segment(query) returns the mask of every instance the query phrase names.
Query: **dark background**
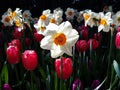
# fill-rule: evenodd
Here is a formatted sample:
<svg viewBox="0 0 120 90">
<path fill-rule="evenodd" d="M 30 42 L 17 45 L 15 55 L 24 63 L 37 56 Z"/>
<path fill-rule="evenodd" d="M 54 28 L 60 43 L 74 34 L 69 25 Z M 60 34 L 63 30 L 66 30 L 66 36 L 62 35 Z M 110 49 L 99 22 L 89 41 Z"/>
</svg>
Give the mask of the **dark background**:
<svg viewBox="0 0 120 90">
<path fill-rule="evenodd" d="M 41 14 L 43 10 L 47 9 L 51 9 L 52 10 L 58 7 L 60 7 L 64 10 L 66 10 L 67 6 L 68 7 L 74 8 L 79 10 L 78 11 L 86 9 L 91 9 L 96 12 L 102 11 L 103 6 L 106 5 L 112 5 L 113 7 L 113 11 L 115 12 L 119 10 L 120 10 L 120 0 L 81 0 L 74 2 L 74 0 L 0 0 L 0 15 L 1 15 L 5 12 L 6 12 L 8 8 L 13 8 L 11 9 L 15 10 L 15 8 L 19 7 L 21 9 L 26 10 L 24 9 L 29 9 L 31 12 L 33 17 L 37 17 L 41 15 L 39 14 Z"/>
</svg>

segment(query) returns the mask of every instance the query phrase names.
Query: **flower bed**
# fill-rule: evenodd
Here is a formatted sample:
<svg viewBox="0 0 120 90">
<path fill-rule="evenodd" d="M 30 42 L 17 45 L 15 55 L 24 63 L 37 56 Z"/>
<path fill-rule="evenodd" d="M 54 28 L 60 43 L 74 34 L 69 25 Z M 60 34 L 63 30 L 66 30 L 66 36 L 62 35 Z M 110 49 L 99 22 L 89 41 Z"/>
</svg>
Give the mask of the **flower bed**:
<svg viewBox="0 0 120 90">
<path fill-rule="evenodd" d="M 101 12 L 97 13 L 90 10 L 76 11 L 78 10 L 71 8 L 67 8 L 65 12 L 61 8 L 57 8 L 52 11 L 48 9 L 43 11 L 39 18 L 32 18 L 32 15 L 29 10 L 22 11 L 21 9 L 17 8 L 13 11 L 10 7 L 2 16 L 2 21 L 1 19 L 2 24 L 0 30 L 0 89 L 7 90 L 17 90 L 15 89 L 22 90 L 22 89 L 29 90 L 41 90 L 39 89 L 48 90 L 84 90 L 88 89 L 93 90 L 120 90 L 120 67 L 119 69 L 120 58 L 119 53 L 120 55 L 120 11 L 114 13 L 108 9 L 106 12 Z"/>
</svg>

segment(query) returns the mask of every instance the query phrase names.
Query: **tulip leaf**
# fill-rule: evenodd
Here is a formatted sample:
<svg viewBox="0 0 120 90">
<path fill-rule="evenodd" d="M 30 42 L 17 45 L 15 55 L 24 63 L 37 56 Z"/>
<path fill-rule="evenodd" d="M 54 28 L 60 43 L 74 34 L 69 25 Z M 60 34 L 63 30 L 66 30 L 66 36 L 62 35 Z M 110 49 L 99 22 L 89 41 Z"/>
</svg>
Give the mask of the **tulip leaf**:
<svg viewBox="0 0 120 90">
<path fill-rule="evenodd" d="M 113 63 L 114 68 L 116 73 L 119 78 L 120 78 L 120 71 L 119 66 L 116 60 L 114 60 Z"/>
<path fill-rule="evenodd" d="M 5 82 L 6 83 L 8 83 L 8 70 L 6 62 L 3 66 L 1 74 L 1 80 Z"/>
</svg>

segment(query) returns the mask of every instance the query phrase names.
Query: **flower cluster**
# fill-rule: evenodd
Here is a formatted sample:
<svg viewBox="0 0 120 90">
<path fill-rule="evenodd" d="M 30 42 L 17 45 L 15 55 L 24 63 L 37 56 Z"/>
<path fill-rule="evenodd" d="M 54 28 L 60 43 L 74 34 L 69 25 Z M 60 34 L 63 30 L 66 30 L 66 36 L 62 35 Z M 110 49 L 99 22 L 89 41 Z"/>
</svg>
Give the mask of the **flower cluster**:
<svg viewBox="0 0 120 90">
<path fill-rule="evenodd" d="M 68 90 L 83 90 L 87 89 L 94 90 L 104 90 L 108 89 L 111 90 L 115 90 L 120 88 L 120 73 L 119 62 L 120 64 L 119 58 L 120 59 L 119 55 L 120 51 L 119 52 L 120 46 L 120 10 L 116 14 L 109 10 L 105 12 L 100 12 L 96 13 L 91 10 L 76 11 L 78 10 L 71 8 L 67 8 L 65 12 L 61 8 L 57 8 L 52 11 L 49 9 L 43 11 L 39 18 L 32 18 L 32 15 L 28 9 L 24 11 L 18 8 L 14 11 L 9 8 L 2 16 L 1 23 L 2 21 L 0 32 L 0 88 L 4 90 L 12 90 L 16 89 L 21 90 L 21 89 L 32 90 L 39 90 L 42 88 L 45 90 L 63 90 L 61 89 Z"/>
</svg>

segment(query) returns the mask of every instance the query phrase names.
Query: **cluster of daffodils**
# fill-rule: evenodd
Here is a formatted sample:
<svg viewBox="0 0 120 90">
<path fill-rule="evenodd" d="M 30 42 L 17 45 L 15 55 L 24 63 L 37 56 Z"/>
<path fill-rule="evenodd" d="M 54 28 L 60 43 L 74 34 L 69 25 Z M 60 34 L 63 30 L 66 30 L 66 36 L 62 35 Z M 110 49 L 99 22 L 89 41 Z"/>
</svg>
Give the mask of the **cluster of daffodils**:
<svg viewBox="0 0 120 90">
<path fill-rule="evenodd" d="M 92 11 L 93 10 L 87 10 L 79 11 L 79 12 L 75 9 L 71 8 L 67 8 L 66 13 L 65 11 L 66 19 L 70 21 L 70 20 L 74 20 L 76 16 L 77 20 L 78 24 L 79 23 L 84 20 L 85 27 L 86 26 L 91 26 L 89 27 L 98 26 L 98 32 L 100 32 L 102 30 L 106 32 L 109 32 L 111 26 L 113 26 L 113 25 L 117 27 L 120 25 L 120 11 L 119 11 L 115 13 L 108 11 L 106 13 L 102 12 L 97 13 Z"/>
<path fill-rule="evenodd" d="M 47 27 L 49 23 L 53 23 L 57 25 L 58 25 L 62 22 L 63 18 L 61 17 L 63 17 L 63 13 L 62 9 L 58 8 L 54 10 L 52 14 L 51 12 L 52 11 L 48 9 L 43 11 L 42 14 L 39 18 L 36 24 L 34 24 L 34 26 L 39 34 L 43 34 L 44 36 L 44 32 L 46 29 L 46 25 Z"/>
<path fill-rule="evenodd" d="M 16 8 L 15 12 L 14 10 L 13 12 L 11 8 L 9 8 L 2 16 L 2 20 L 1 21 L 4 25 L 5 26 L 13 26 L 14 25 L 19 28 L 19 30 L 20 32 L 23 28 L 24 30 L 24 25 L 25 23 L 29 23 L 32 19 L 31 14 L 29 10 L 25 10 L 22 14 L 22 10 L 19 9 L 21 8 Z"/>
</svg>

